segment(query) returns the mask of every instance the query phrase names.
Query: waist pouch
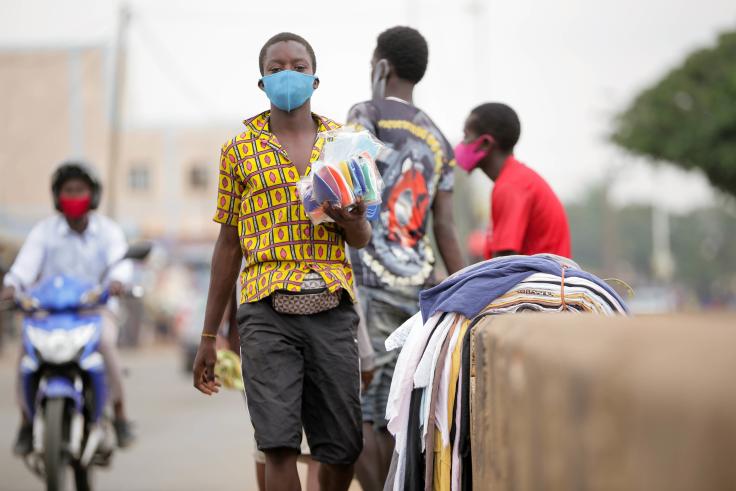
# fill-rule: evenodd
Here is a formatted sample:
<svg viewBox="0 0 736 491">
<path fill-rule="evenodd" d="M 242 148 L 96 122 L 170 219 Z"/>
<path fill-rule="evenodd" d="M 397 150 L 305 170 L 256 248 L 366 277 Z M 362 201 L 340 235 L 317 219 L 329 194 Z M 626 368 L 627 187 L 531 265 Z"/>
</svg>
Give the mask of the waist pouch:
<svg viewBox="0 0 736 491">
<path fill-rule="evenodd" d="M 310 315 L 315 314 L 336 308 L 340 303 L 342 291 L 330 292 L 327 288 L 326 284 L 322 277 L 314 271 L 309 271 L 304 278 L 301 291 L 297 292 L 292 292 L 281 290 L 276 291 L 272 295 L 272 305 L 275 311 L 281 314 L 294 315 Z"/>
</svg>

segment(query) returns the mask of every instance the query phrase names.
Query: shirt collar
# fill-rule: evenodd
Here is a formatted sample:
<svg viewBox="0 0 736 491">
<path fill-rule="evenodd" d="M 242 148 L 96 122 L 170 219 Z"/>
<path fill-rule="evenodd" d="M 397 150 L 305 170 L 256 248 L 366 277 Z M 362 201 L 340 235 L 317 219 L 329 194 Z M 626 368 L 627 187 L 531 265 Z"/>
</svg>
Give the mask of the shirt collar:
<svg viewBox="0 0 736 491">
<path fill-rule="evenodd" d="M 496 179 L 497 182 L 502 177 L 507 170 L 508 169 L 518 164 L 518 162 L 515 158 L 513 154 L 507 157 L 503 164 L 498 176 Z"/>
<path fill-rule="evenodd" d="M 409 102 L 405 100 L 398 97 L 393 96 L 389 96 L 384 98 L 387 100 L 391 100 L 393 101 L 402 103 L 406 105 L 412 106 L 413 105 Z"/>
<path fill-rule="evenodd" d="M 271 111 L 267 110 L 251 118 L 244 120 L 243 122 L 247 129 L 251 131 L 254 137 L 264 143 L 258 145 L 264 145 L 268 144 L 280 151 L 281 146 L 276 137 L 270 130 L 270 117 Z M 318 122 L 317 132 L 319 133 L 339 128 L 341 125 L 330 119 L 311 112 L 313 118 Z M 324 138 L 317 138 L 313 147 L 312 162 L 319 155 L 324 144 Z M 306 170 L 307 175 L 311 169 L 311 164 Z"/>
<path fill-rule="evenodd" d="M 275 136 L 270 132 L 270 117 L 271 111 L 267 110 L 251 118 L 245 119 L 243 123 L 253 134 L 257 138 L 271 141 L 275 140 Z M 318 133 L 321 132 L 336 128 L 338 125 L 333 121 L 328 118 L 319 115 L 315 113 L 311 113 L 313 118 L 318 122 Z"/>
<path fill-rule="evenodd" d="M 94 213 L 88 213 L 88 224 L 81 236 L 95 235 L 99 232 L 100 226 L 98 221 Z M 63 214 L 58 214 L 58 220 L 56 229 L 59 235 L 69 235 L 76 232 L 72 230 Z"/>
</svg>

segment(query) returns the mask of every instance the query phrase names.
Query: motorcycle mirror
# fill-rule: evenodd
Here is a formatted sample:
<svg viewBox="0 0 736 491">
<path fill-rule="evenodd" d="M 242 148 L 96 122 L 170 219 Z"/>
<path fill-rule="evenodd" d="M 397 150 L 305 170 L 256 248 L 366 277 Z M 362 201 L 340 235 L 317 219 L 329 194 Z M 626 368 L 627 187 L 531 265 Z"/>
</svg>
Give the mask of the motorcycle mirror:
<svg viewBox="0 0 736 491">
<path fill-rule="evenodd" d="M 122 259 L 126 259 L 141 260 L 145 259 L 150 253 L 152 249 L 153 245 L 151 242 L 142 242 L 135 244 L 131 245 Z"/>
</svg>

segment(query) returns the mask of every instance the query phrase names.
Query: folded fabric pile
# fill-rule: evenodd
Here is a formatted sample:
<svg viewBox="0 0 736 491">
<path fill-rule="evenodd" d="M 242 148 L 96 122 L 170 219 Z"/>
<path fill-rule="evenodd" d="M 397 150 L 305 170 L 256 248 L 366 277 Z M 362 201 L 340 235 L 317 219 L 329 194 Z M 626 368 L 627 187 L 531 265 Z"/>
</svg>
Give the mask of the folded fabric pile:
<svg viewBox="0 0 736 491">
<path fill-rule="evenodd" d="M 464 491 L 472 489 L 472 475 L 470 421 L 470 339 L 473 326 L 484 316 L 533 311 L 544 312 L 577 312 L 609 315 L 629 313 L 626 305 L 617 293 L 599 278 L 582 270 L 573 261 L 552 255 L 502 257 L 476 264 L 456 273 L 437 286 L 421 293 L 419 312 L 395 331 L 386 341 L 386 350 L 401 349 L 392 381 L 386 412 L 389 431 L 395 436 L 396 448 L 385 490 L 421 490 Z"/>
</svg>

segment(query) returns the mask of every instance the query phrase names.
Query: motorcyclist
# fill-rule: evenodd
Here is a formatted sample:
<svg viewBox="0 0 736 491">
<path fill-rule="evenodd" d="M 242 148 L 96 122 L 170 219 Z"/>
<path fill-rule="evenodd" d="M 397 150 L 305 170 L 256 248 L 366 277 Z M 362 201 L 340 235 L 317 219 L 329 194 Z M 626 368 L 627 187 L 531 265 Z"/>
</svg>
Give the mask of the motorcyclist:
<svg viewBox="0 0 736 491">
<path fill-rule="evenodd" d="M 41 221 L 31 231 L 3 282 L 4 286 L 0 295 L 5 301 L 14 298 L 15 294 L 49 278 L 58 275 L 71 276 L 95 285 L 99 283 L 106 270 L 126 252 L 127 245 L 122 229 L 110 219 L 94 212 L 100 201 L 102 186 L 94 171 L 86 164 L 76 161 L 66 161 L 58 167 L 52 176 L 51 189 L 55 207 L 58 213 Z M 124 407 L 122 387 L 122 376 L 117 348 L 117 324 L 112 309 L 105 307 L 100 309 L 102 318 L 102 332 L 99 349 L 104 359 L 114 411 L 114 426 L 119 447 L 125 447 L 131 444 L 134 438 Z M 28 416 L 29 411 L 20 395 L 20 382 L 18 398 L 22 417 L 21 425 L 14 447 L 16 455 L 26 455 L 32 451 L 32 424 Z M 107 275 L 107 286 L 112 297 L 123 293 L 132 276 L 132 265 L 126 260 L 112 267 Z"/>
</svg>

